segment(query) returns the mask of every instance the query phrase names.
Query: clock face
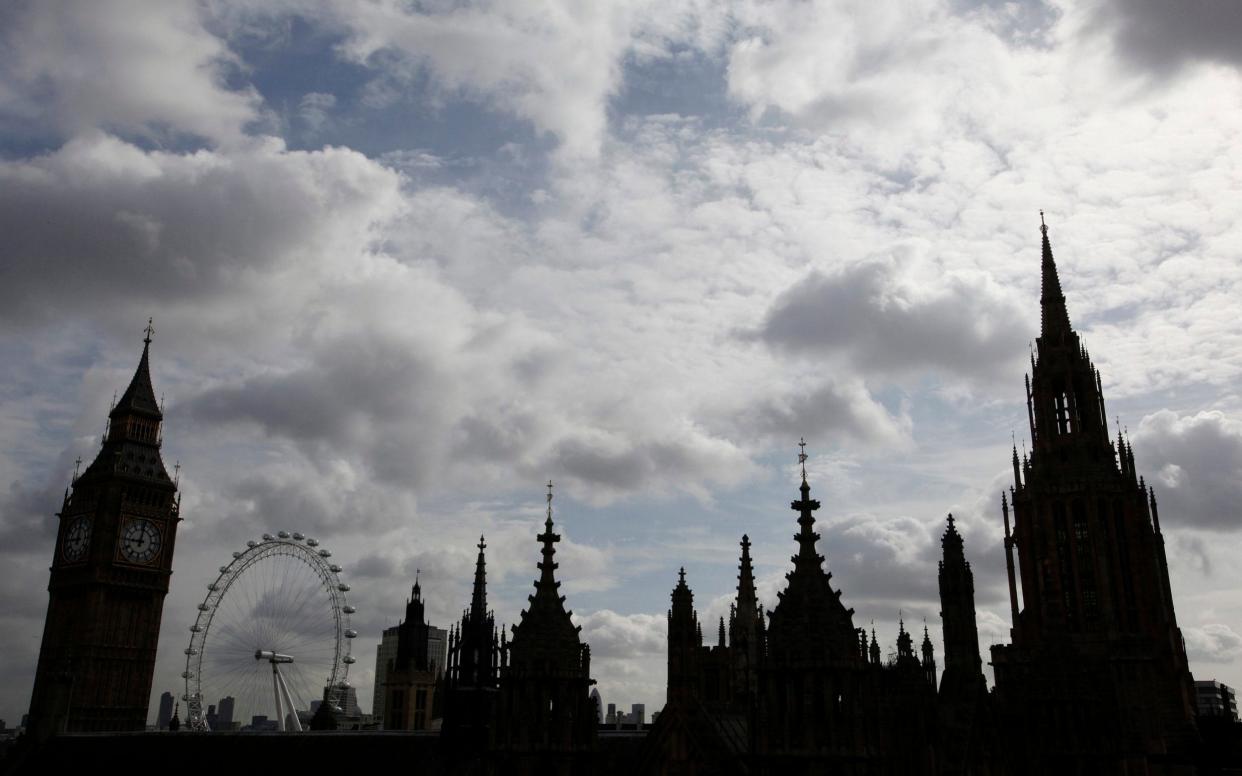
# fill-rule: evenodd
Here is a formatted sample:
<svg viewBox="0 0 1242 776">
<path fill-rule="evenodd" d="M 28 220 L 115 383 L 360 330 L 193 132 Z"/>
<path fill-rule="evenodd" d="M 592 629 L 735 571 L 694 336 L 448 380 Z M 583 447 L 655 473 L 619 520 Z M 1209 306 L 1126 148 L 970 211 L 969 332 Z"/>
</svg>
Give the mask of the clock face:
<svg viewBox="0 0 1242 776">
<path fill-rule="evenodd" d="M 158 555 L 161 545 L 161 537 L 159 531 L 152 522 L 142 519 L 129 519 L 123 525 L 120 538 L 120 550 L 123 557 L 130 562 L 139 563 L 149 563 Z"/>
<path fill-rule="evenodd" d="M 66 561 L 74 562 L 82 559 L 85 555 L 89 544 L 91 532 L 91 523 L 87 516 L 80 516 L 72 521 L 65 535 L 62 546 L 63 555 Z"/>
</svg>

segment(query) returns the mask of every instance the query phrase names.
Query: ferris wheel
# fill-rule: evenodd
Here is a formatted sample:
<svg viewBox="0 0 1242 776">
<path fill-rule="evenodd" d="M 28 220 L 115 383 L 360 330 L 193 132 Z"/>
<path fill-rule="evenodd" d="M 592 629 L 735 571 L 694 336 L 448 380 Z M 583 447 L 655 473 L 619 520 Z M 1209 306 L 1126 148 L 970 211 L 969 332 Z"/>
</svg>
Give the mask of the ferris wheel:
<svg viewBox="0 0 1242 776">
<path fill-rule="evenodd" d="M 331 553 L 303 534 L 281 531 L 276 535 L 264 534 L 261 541 L 248 541 L 246 550 L 233 553 L 233 561 L 219 568 L 219 576 L 207 586 L 208 592 L 198 610 L 186 655 L 184 700 L 187 705 L 187 725 L 190 730 L 209 731 L 213 724 L 205 710 L 208 703 L 220 703 L 216 719 L 222 714 L 230 715 L 234 723 L 246 724 L 259 715 L 268 718 L 277 730 L 303 730 L 298 711 L 309 713 L 312 700 L 329 703 L 334 707 L 344 706 L 349 693 L 348 672 L 355 659 L 349 652 L 357 632 L 350 628 L 350 615 L 356 611 L 345 599 L 350 587 L 340 580 L 341 567 L 330 561 Z"/>
</svg>

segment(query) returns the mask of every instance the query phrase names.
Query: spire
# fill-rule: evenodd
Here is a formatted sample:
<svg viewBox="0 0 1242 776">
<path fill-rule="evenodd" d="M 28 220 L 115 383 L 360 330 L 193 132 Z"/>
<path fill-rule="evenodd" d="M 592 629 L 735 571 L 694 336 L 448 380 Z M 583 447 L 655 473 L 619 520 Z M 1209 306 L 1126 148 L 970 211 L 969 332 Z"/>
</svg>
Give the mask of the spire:
<svg viewBox="0 0 1242 776">
<path fill-rule="evenodd" d="M 899 633 L 897 639 L 897 648 L 898 658 L 910 657 L 914 657 L 912 636 L 904 630 L 904 619 L 899 611 Z"/>
<path fill-rule="evenodd" d="M 718 632 L 718 646 L 722 648 L 726 647 L 726 630 L 723 616 L 721 616 L 719 621 Z"/>
<path fill-rule="evenodd" d="M 942 537 L 942 547 L 945 560 L 955 561 L 964 558 L 964 545 L 963 540 L 955 525 L 955 519 L 951 513 L 949 513 L 946 522 L 946 529 Z"/>
<path fill-rule="evenodd" d="M 1044 220 L 1044 214 L 1041 209 L 1042 259 L 1041 307 L 1041 339 L 1046 339 L 1051 335 L 1058 335 L 1068 332 L 1071 327 L 1048 234 L 1048 228 Z"/>
<path fill-rule="evenodd" d="M 741 541 L 742 550 L 740 559 L 736 602 L 738 617 L 744 622 L 757 616 L 758 606 L 751 559 L 749 550 L 751 545 L 748 535 L 744 534 Z"/>
<path fill-rule="evenodd" d="M 869 651 L 870 662 L 879 665 L 881 658 L 881 648 L 880 648 L 873 621 L 872 623 L 871 636 L 871 641 Z"/>
<path fill-rule="evenodd" d="M 809 567 L 821 568 L 823 558 L 815 551 L 815 545 L 821 536 L 813 530 L 815 520 L 812 513 L 820 507 L 820 502 L 810 498 L 810 487 L 805 476 L 805 441 L 801 440 L 799 444 L 800 448 L 799 461 L 803 468 L 803 478 L 800 486 L 801 500 L 791 502 L 791 508 L 801 514 L 798 520 L 800 531 L 794 536 L 799 545 L 799 553 L 794 558 L 796 570 L 805 570 Z"/>
<path fill-rule="evenodd" d="M 480 620 L 486 616 L 486 579 L 484 551 L 486 547 L 484 536 L 481 534 L 479 542 L 477 546 L 479 551 L 477 557 L 472 600 L 469 616 L 471 620 Z"/>
<path fill-rule="evenodd" d="M 141 415 L 158 421 L 163 417 L 156 399 L 151 379 L 149 364 L 149 348 L 154 330 L 150 318 L 143 339 L 144 346 L 140 361 L 128 387 L 109 413 L 109 417 L 114 420 L 125 415 Z"/>
<path fill-rule="evenodd" d="M 542 561 L 537 565 L 541 572 L 541 576 L 537 586 L 541 589 L 549 586 L 553 593 L 558 585 L 555 581 L 553 572 L 559 566 L 553 559 L 555 552 L 555 544 L 561 540 L 560 535 L 553 532 L 552 508 L 553 492 L 553 482 L 549 480 L 547 486 L 548 491 L 546 496 L 547 508 L 544 533 L 536 538 L 543 544 Z"/>
<path fill-rule="evenodd" d="M 412 601 L 421 601 L 421 589 L 419 581 L 420 572 L 421 570 L 416 568 L 416 579 L 412 589 Z"/>
</svg>

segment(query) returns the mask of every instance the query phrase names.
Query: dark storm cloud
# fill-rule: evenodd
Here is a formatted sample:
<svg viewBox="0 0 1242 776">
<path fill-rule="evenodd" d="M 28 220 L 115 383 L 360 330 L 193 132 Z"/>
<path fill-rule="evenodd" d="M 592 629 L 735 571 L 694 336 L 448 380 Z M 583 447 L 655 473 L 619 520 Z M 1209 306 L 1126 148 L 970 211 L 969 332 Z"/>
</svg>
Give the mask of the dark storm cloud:
<svg viewBox="0 0 1242 776">
<path fill-rule="evenodd" d="M 397 175 L 348 150 L 330 149 L 309 154 L 287 153 L 273 140 L 227 156 L 206 152 L 184 155 L 144 151 L 111 137 L 94 134 L 74 140 L 52 154 L 24 161 L 0 161 L 0 268 L 0 317 L 15 320 L 88 301 L 97 306 L 118 300 L 143 303 L 200 300 L 222 293 L 242 293 L 262 273 L 275 272 L 309 246 L 334 244 L 351 231 L 365 243 L 367 226 L 381 213 L 373 205 L 397 190 Z M 358 221 L 346 227 L 351 213 Z"/>
<path fill-rule="evenodd" d="M 945 278 L 933 288 L 919 289 L 900 279 L 896 263 L 879 261 L 857 264 L 830 275 L 813 272 L 782 294 L 773 304 L 755 335 L 766 343 L 791 352 L 813 355 L 841 355 L 861 369 L 886 373 L 907 372 L 930 368 L 971 377 L 992 375 L 1023 350 L 1022 345 L 1028 338 L 1028 323 L 990 286 L 956 277 Z"/>
<path fill-rule="evenodd" d="M 1242 65 L 1242 3 L 1230 0 L 1104 0 L 1097 10 L 1097 24 L 1111 32 L 1119 53 L 1133 64 L 1161 75 L 1167 74 L 1190 62 L 1198 61 L 1217 62 L 1234 66 Z"/>
<path fill-rule="evenodd" d="M 1236 531 L 1242 529 L 1242 518 L 1238 506 L 1242 501 L 1242 424 L 1219 412 L 1203 412 L 1193 416 L 1180 417 L 1170 410 L 1162 410 L 1143 419 L 1133 438 L 1138 469 L 1155 489 L 1163 529 L 1167 531 L 1181 527 L 1202 528 L 1218 531 Z"/>
<path fill-rule="evenodd" d="M 12 482 L 7 492 L 0 497 L 0 555 L 23 554 L 29 552 L 45 552 L 50 560 L 57 528 L 57 522 L 53 515 L 61 501 L 61 494 L 55 487 L 31 488 L 19 482 Z"/>
</svg>

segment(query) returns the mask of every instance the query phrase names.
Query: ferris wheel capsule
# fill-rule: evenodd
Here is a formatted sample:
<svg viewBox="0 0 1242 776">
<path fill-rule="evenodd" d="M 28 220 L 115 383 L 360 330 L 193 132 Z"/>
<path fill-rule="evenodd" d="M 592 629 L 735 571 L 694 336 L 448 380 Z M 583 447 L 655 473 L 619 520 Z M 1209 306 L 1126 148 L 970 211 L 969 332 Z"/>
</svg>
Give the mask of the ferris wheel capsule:
<svg viewBox="0 0 1242 776">
<path fill-rule="evenodd" d="M 337 589 L 341 592 L 347 592 L 351 590 L 350 586 L 344 583 L 342 583 L 337 586 Z"/>
<path fill-rule="evenodd" d="M 277 534 L 277 536 L 282 539 L 286 539 L 290 537 L 289 532 L 281 530 Z"/>
<path fill-rule="evenodd" d="M 352 655 L 346 655 L 343 659 L 344 663 L 352 665 L 357 661 Z"/>
<path fill-rule="evenodd" d="M 272 534 L 268 533 L 264 533 L 261 537 L 263 541 L 271 541 L 275 538 Z"/>
<path fill-rule="evenodd" d="M 321 557 L 326 558 L 331 557 L 331 552 L 326 549 L 321 549 L 317 552 Z"/>
<path fill-rule="evenodd" d="M 353 614 L 357 611 L 355 607 L 348 604 L 342 607 L 342 611 L 347 614 Z"/>
<path fill-rule="evenodd" d="M 306 538 L 306 544 L 311 547 L 316 547 L 320 544 L 316 539 L 310 538 Z"/>
<path fill-rule="evenodd" d="M 339 573 L 343 571 L 342 567 L 336 564 L 330 564 L 329 569 L 335 573 Z"/>
<path fill-rule="evenodd" d="M 254 540 L 250 540 L 246 542 L 247 546 L 247 547 L 252 549 L 258 545 L 258 542 Z"/>
<path fill-rule="evenodd" d="M 356 638 L 358 634 L 356 630 L 352 629 L 347 629 L 344 633 L 345 637 L 351 639 Z"/>
<path fill-rule="evenodd" d="M 292 534 L 292 538 L 297 541 L 301 541 L 305 539 L 305 535 L 299 532 L 295 532 Z"/>
<path fill-rule="evenodd" d="M 230 566 L 224 565 L 219 567 L 219 573 L 223 574 L 224 573 L 228 571 L 229 567 Z M 240 556 L 240 553 L 235 554 Z"/>
<path fill-rule="evenodd" d="M 244 553 L 239 551 L 234 551 L 231 556 L 235 559 L 239 559 Z M 227 567 L 221 567 L 222 571 L 223 574 L 226 569 L 227 571 Z"/>
</svg>

